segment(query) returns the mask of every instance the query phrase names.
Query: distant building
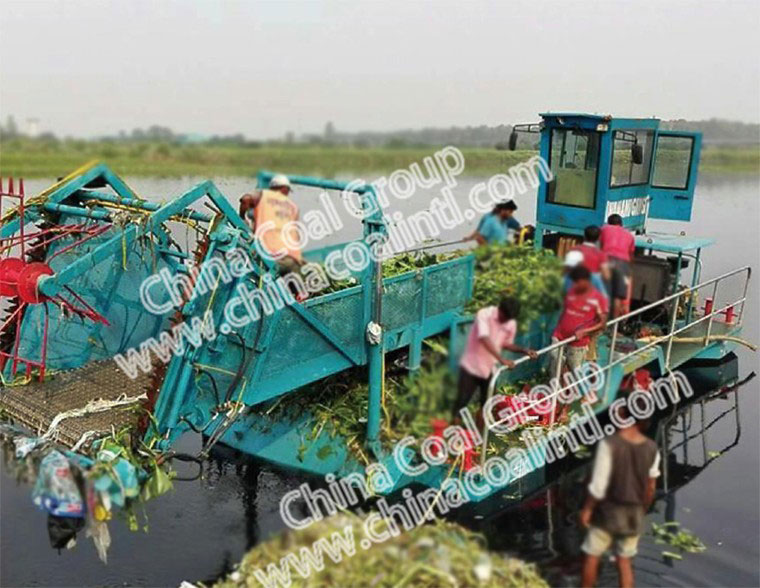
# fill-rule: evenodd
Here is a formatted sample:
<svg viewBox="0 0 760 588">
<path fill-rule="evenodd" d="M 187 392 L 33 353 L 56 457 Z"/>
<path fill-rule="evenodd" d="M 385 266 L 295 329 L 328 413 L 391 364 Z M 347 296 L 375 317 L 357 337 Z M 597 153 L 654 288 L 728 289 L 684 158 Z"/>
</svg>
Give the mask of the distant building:
<svg viewBox="0 0 760 588">
<path fill-rule="evenodd" d="M 205 143 L 210 139 L 206 136 L 198 133 L 187 133 L 179 136 L 179 142 L 182 144 L 194 144 Z"/>
<path fill-rule="evenodd" d="M 26 135 L 33 138 L 38 137 L 40 133 L 39 126 L 41 121 L 37 118 L 26 118 Z"/>
</svg>

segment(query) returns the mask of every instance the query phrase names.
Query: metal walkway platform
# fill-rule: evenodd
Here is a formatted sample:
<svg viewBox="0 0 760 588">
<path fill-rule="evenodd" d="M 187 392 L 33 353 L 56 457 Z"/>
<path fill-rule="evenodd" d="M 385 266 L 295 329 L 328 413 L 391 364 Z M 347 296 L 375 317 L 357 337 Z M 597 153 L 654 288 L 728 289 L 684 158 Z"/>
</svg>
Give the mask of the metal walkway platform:
<svg viewBox="0 0 760 588">
<path fill-rule="evenodd" d="M 671 366 L 677 367 L 690 360 L 698 356 L 705 347 L 705 345 L 702 341 L 686 342 L 674 340 L 671 353 Z M 711 336 L 729 336 L 737 334 L 738 330 L 737 325 L 727 323 L 715 320 L 712 324 L 710 331 Z M 701 322 L 693 325 L 681 332 L 677 337 L 682 339 L 691 338 L 697 338 L 701 339 L 707 335 L 708 326 L 706 322 Z M 667 343 L 662 343 L 663 350 L 667 347 Z"/>
<path fill-rule="evenodd" d="M 111 359 L 90 363 L 85 367 L 52 375 L 43 382 L 33 382 L 23 386 L 0 387 L 0 410 L 19 424 L 27 427 L 37 434 L 45 433 L 57 415 L 70 410 L 83 408 L 95 400 L 111 401 L 120 398 L 135 398 L 144 393 L 150 376 L 144 374 L 133 380 L 120 370 Z M 129 405 L 111 408 L 105 411 L 63 419 L 56 429 L 56 440 L 62 444 L 71 447 L 87 432 L 108 433 L 113 427 L 118 431 L 136 424 L 141 403 L 135 402 Z"/>
</svg>

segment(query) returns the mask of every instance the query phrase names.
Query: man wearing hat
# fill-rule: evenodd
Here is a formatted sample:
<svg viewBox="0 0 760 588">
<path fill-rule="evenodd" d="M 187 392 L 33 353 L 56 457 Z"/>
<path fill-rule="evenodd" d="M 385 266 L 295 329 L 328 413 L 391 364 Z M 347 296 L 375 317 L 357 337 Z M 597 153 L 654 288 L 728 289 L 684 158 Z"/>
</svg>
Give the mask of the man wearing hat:
<svg viewBox="0 0 760 588">
<path fill-rule="evenodd" d="M 609 301 L 609 297 L 607 293 L 603 277 L 601 271 L 593 271 L 585 257 L 582 249 L 578 248 L 574 248 L 568 252 L 565 256 L 563 264 L 564 279 L 563 286 L 563 292 L 566 296 L 572 286 L 572 281 L 569 275 L 573 268 L 582 266 L 589 269 L 591 286 L 600 294 Z M 598 334 L 593 334 L 589 336 L 588 349 L 584 358 L 590 361 L 595 361 L 598 357 L 596 344 Z"/>
<path fill-rule="evenodd" d="M 591 276 L 591 285 L 602 294 L 605 298 L 609 298 L 606 289 L 603 278 L 600 272 L 595 272 L 591 270 L 585 262 L 584 253 L 578 249 L 571 249 L 565 256 L 563 263 L 563 271 L 564 275 L 563 288 L 563 292 L 567 293 L 572 283 L 568 273 L 576 266 L 583 266 L 590 270 Z"/>
<path fill-rule="evenodd" d="M 261 244 L 265 254 L 275 261 L 285 272 L 296 271 L 304 264 L 301 249 L 296 245 L 300 242 L 296 222 L 299 218 L 298 206 L 290 198 L 292 187 L 287 176 L 279 174 L 272 177 L 266 190 L 258 191 L 253 194 L 246 194 L 241 197 L 239 215 L 250 224 Z"/>
</svg>

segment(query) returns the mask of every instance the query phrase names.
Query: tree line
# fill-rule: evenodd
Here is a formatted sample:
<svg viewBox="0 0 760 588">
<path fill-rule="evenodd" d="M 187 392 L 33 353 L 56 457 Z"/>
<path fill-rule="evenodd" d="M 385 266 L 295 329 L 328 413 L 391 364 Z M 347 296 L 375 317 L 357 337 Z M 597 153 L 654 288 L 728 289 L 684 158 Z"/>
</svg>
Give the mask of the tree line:
<svg viewBox="0 0 760 588">
<path fill-rule="evenodd" d="M 506 149 L 512 128 L 510 124 L 467 126 L 455 126 L 444 128 L 403 129 L 390 131 L 369 131 L 349 132 L 337 130 L 333 122 L 328 122 L 322 133 L 310 133 L 298 135 L 291 131 L 286 132 L 283 137 L 270 139 L 249 139 L 242 133 L 227 135 L 202 135 L 191 133 L 179 133 L 166 126 L 152 125 L 97 138 L 100 142 L 127 143 L 203 144 L 237 146 L 253 148 L 269 145 L 306 145 L 401 148 L 440 146 L 449 144 L 465 147 Z M 708 120 L 695 121 L 681 120 L 662 121 L 661 128 L 668 130 L 689 130 L 703 132 L 705 144 L 724 145 L 760 145 L 760 124 L 749 123 L 713 118 Z M 0 126 L 0 139 L 5 140 L 26 137 L 11 115 Z M 517 148 L 524 149 L 537 149 L 539 135 L 520 133 Z M 54 143 L 61 139 L 49 131 L 35 135 L 34 139 Z"/>
</svg>

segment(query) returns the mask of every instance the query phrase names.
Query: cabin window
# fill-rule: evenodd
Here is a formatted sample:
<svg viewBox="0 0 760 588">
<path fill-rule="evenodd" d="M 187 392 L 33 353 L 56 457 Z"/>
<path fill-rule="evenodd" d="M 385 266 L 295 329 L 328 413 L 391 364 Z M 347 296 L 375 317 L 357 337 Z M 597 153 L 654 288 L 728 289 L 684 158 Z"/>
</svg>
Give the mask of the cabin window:
<svg viewBox="0 0 760 588">
<path fill-rule="evenodd" d="M 599 154 L 599 133 L 577 129 L 556 129 L 552 132 L 550 148 L 550 167 L 554 178 L 547 186 L 547 202 L 557 204 L 587 208 L 594 208 Z"/>
<path fill-rule="evenodd" d="M 631 131 L 627 130 L 614 131 L 613 144 L 612 171 L 610 183 L 610 187 L 617 187 L 648 184 L 649 178 L 653 148 L 654 133 L 650 130 Z M 638 164 L 634 163 L 632 155 L 632 147 L 637 144 L 642 148 L 642 162 Z"/>
<path fill-rule="evenodd" d="M 655 165 L 653 180 L 653 187 L 660 188 L 686 190 L 688 186 L 691 160 L 694 141 L 693 137 L 681 136 L 660 135 L 657 141 Z"/>
</svg>

